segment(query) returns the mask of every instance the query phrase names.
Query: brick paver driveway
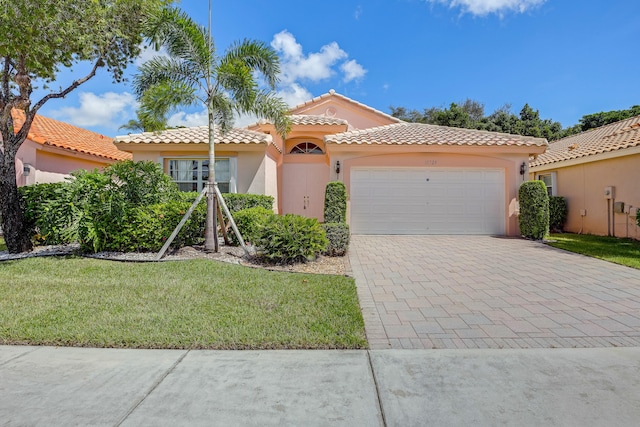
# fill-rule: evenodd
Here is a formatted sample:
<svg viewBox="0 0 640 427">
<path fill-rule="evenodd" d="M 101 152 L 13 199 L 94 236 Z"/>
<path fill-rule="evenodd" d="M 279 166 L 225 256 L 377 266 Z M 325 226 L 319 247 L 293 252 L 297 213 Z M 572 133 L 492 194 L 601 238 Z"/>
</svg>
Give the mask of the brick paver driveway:
<svg viewBox="0 0 640 427">
<path fill-rule="evenodd" d="M 519 348 L 640 346 L 640 271 L 599 260 L 558 250 L 539 243 L 518 239 L 508 239 L 483 236 L 352 236 L 348 257 L 356 281 L 371 348 Z"/>
</svg>

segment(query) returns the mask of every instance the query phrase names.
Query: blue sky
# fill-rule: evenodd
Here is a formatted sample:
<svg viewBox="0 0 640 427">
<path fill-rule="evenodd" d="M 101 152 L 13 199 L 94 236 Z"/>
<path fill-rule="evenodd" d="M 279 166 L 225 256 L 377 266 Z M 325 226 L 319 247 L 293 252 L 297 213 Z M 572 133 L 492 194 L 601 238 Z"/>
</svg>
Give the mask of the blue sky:
<svg viewBox="0 0 640 427">
<path fill-rule="evenodd" d="M 540 112 L 541 117 L 559 121 L 565 126 L 574 125 L 584 114 L 627 108 L 640 103 L 640 56 L 637 49 L 640 36 L 640 11 L 635 0 L 583 1 L 547 0 L 328 0 L 321 2 L 246 0 L 225 1 L 212 0 L 214 39 L 219 50 L 224 51 L 233 41 L 248 38 L 260 40 L 272 45 L 279 53 L 283 70 L 279 92 L 292 106 L 332 90 L 387 113 L 391 105 L 417 109 L 444 106 L 470 98 L 483 103 L 487 114 L 507 103 L 516 114 L 526 102 Z M 103 71 L 64 99 L 49 101 L 41 111 L 43 115 L 65 121 L 111 136 L 125 133 L 117 128 L 135 116 L 135 100 L 127 83 L 114 84 Z M 199 107 L 175 113 L 170 122 L 175 125 L 206 124 L 206 116 Z M 182 0 L 180 6 L 203 25 L 207 24 L 208 4 L 207 0 Z M 62 86 L 87 69 L 81 64 L 73 68 L 77 75 L 62 73 L 58 81 Z"/>
</svg>

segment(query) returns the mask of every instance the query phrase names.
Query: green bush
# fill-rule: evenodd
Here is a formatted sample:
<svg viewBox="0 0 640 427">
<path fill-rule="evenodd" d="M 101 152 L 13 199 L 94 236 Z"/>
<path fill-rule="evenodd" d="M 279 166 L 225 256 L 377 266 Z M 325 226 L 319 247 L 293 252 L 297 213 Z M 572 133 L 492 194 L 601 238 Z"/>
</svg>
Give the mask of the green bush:
<svg viewBox="0 0 640 427">
<path fill-rule="evenodd" d="M 324 253 L 329 256 L 344 256 L 348 248 L 350 236 L 349 224 L 343 223 L 324 223 L 322 226 L 325 231 L 328 242 L 328 246 Z"/>
<path fill-rule="evenodd" d="M 228 208 L 232 215 L 241 210 L 260 206 L 266 209 L 273 211 L 274 197 L 266 195 L 248 194 L 226 193 L 223 197 Z"/>
<path fill-rule="evenodd" d="M 551 196 L 549 199 L 549 225 L 550 231 L 555 232 L 562 232 L 568 213 L 566 199 L 561 196 Z"/>
<path fill-rule="evenodd" d="M 337 181 L 327 183 L 325 194 L 324 215 L 324 223 L 346 223 L 346 217 L 347 195 L 346 188 L 343 182 Z"/>
<path fill-rule="evenodd" d="M 121 234 L 135 215 L 131 212 L 137 207 L 166 202 L 176 198 L 178 191 L 176 184 L 164 173 L 159 165 L 153 162 L 139 162 L 125 161 L 109 166 L 103 171 L 94 170 L 90 172 L 82 170 L 73 172 L 69 181 L 51 186 L 24 190 L 25 198 L 30 220 L 43 242 L 49 244 L 79 242 L 83 251 L 120 250 L 123 238 Z"/>
<path fill-rule="evenodd" d="M 110 250 L 131 252 L 140 251 L 159 251 L 173 232 L 175 228 L 191 205 L 191 203 L 178 201 L 171 201 L 159 204 L 138 206 L 129 211 L 127 219 L 123 228 L 111 236 L 110 245 Z M 204 229 L 206 210 L 198 207 L 184 225 L 172 243 L 171 247 L 180 247 L 202 243 L 204 239 Z"/>
<path fill-rule="evenodd" d="M 315 259 L 318 255 L 326 250 L 328 243 L 324 230 L 316 219 L 292 214 L 281 216 L 276 214 L 267 221 L 256 243 L 258 250 L 258 256 L 272 263 L 287 264 L 297 262 L 302 262 Z"/>
<path fill-rule="evenodd" d="M 519 189 L 519 199 L 520 207 L 519 224 L 521 233 L 524 237 L 537 240 L 541 240 L 549 233 L 549 198 L 545 184 L 541 181 L 537 180 L 535 181 L 529 181 L 522 183 Z"/>
<path fill-rule="evenodd" d="M 45 244 L 62 244 L 66 243 L 62 236 L 62 230 L 57 227 L 55 223 L 48 220 L 46 216 L 59 217 L 66 215 L 70 207 L 62 203 L 53 203 L 65 197 L 65 192 L 66 182 L 60 182 L 58 183 L 46 183 L 24 186 L 19 188 L 20 193 L 25 203 L 25 220 L 36 243 Z M 47 211 L 51 209 L 48 205 L 53 205 L 63 209 L 52 214 Z"/>
<path fill-rule="evenodd" d="M 233 214 L 234 220 L 239 231 L 245 241 L 249 243 L 255 243 L 259 238 L 266 223 L 275 215 L 273 211 L 260 206 L 253 207 L 241 210 Z M 231 236 L 232 240 L 237 244 L 238 243 L 234 233 L 232 233 Z"/>
</svg>

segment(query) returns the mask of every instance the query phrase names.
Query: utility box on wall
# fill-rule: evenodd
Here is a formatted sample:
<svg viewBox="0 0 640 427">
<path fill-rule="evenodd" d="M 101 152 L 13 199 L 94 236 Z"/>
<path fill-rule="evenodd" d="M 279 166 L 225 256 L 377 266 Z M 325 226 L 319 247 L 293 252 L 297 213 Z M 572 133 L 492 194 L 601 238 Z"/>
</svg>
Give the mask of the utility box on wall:
<svg viewBox="0 0 640 427">
<path fill-rule="evenodd" d="M 614 211 L 614 213 L 625 213 L 624 210 L 624 202 L 615 202 L 613 207 Z"/>
<path fill-rule="evenodd" d="M 605 199 L 614 199 L 615 197 L 615 193 L 614 195 L 615 189 L 615 187 L 611 186 L 609 186 L 604 188 L 604 195 Z"/>
</svg>

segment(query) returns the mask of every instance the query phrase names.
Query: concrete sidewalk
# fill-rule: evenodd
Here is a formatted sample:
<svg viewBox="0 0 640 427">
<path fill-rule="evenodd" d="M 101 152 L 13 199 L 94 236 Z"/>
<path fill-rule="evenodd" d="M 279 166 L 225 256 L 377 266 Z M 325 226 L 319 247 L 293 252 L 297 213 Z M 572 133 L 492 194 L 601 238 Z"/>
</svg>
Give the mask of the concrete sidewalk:
<svg viewBox="0 0 640 427">
<path fill-rule="evenodd" d="M 441 426 L 546 425 L 615 426 L 637 425 L 640 418 L 640 348 L 493 350 L 383 350 L 361 351 L 203 351 L 102 349 L 0 346 L 0 425 L 110 425 L 190 425 L 244 426 L 249 425 Z"/>
</svg>

